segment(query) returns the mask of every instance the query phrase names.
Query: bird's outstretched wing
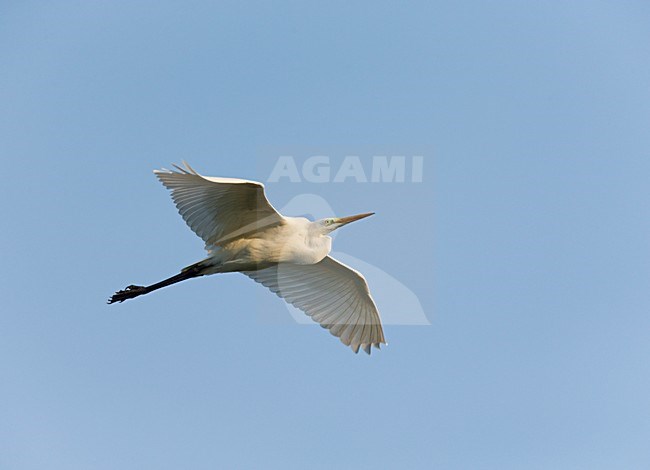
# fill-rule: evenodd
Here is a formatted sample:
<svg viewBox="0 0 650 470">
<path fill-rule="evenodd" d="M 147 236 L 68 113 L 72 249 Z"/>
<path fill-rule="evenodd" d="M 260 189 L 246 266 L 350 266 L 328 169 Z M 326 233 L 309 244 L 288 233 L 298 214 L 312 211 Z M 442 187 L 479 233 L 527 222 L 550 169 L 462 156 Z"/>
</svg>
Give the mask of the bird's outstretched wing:
<svg viewBox="0 0 650 470">
<path fill-rule="evenodd" d="M 304 312 L 357 353 L 361 347 L 366 353 L 370 354 L 372 345 L 379 349 L 381 344 L 386 344 L 378 310 L 370 294 L 366 280 L 360 273 L 328 256 L 318 263 L 312 265 L 280 264 L 259 271 L 243 272 L 249 277 L 268 288 L 277 295 Z"/>
<path fill-rule="evenodd" d="M 171 195 L 181 215 L 191 229 L 209 245 L 219 245 L 248 234 L 257 232 L 263 229 L 284 223 L 284 218 L 274 209 L 265 196 L 263 183 L 239 179 L 206 177 L 199 174 L 184 161 L 184 168 L 174 165 L 177 171 L 161 170 L 154 171 L 159 180 L 171 191 Z"/>
</svg>

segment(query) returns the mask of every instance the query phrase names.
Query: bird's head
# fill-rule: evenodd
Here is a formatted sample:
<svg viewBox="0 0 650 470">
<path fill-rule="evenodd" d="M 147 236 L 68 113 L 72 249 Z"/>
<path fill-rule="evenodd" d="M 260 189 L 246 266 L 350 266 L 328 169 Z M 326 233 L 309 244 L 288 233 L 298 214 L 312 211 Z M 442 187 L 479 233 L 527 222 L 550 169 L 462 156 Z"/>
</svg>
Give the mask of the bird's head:
<svg viewBox="0 0 650 470">
<path fill-rule="evenodd" d="M 324 234 L 328 234 L 339 228 L 351 223 L 373 215 L 375 213 L 367 213 L 363 214 L 341 218 L 327 218 L 316 221 L 316 223 L 321 230 Z"/>
</svg>

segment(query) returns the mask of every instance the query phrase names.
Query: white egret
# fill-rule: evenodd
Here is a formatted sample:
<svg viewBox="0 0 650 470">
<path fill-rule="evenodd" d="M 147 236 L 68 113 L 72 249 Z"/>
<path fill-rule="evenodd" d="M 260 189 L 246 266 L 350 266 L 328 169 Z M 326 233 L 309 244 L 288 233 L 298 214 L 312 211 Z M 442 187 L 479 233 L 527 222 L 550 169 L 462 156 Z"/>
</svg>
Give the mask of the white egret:
<svg viewBox="0 0 650 470">
<path fill-rule="evenodd" d="M 380 316 L 365 279 L 360 273 L 328 256 L 332 246 L 331 232 L 350 223 L 374 215 L 369 213 L 343 218 L 328 218 L 312 222 L 305 218 L 286 217 L 277 212 L 266 198 L 263 184 L 240 179 L 204 177 L 184 162 L 184 168 L 174 165 L 177 171 L 163 170 L 154 171 L 159 180 L 169 189 L 179 212 L 188 225 L 205 243 L 208 257 L 184 269 L 178 274 L 151 286 L 129 286 L 113 295 L 107 303 L 121 302 L 188 279 L 218 273 L 240 272 L 266 287 L 289 303 L 300 309 L 357 353 L 361 349 L 370 354 L 372 345 L 378 349 L 385 343 Z"/>
</svg>

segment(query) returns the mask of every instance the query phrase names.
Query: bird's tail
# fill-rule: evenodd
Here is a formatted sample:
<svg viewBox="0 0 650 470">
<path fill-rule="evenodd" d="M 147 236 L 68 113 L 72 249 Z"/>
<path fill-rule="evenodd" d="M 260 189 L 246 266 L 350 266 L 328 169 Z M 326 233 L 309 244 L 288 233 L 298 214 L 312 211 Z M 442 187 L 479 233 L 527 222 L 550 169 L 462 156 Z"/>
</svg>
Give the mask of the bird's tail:
<svg viewBox="0 0 650 470">
<path fill-rule="evenodd" d="M 139 286 L 131 285 L 117 292 L 109 299 L 107 303 L 112 304 L 118 302 L 122 302 L 154 291 L 192 278 L 203 276 L 203 270 L 204 266 L 200 262 L 183 269 L 179 274 L 149 286 Z"/>
</svg>

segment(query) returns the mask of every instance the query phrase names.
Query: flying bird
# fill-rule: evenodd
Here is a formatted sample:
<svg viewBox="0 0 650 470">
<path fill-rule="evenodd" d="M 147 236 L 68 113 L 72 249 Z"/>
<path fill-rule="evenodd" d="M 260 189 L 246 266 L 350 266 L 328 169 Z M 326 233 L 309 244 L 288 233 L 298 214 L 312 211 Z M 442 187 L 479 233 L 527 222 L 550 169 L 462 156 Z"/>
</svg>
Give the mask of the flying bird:
<svg viewBox="0 0 650 470">
<path fill-rule="evenodd" d="M 374 215 L 370 213 L 341 218 L 332 217 L 314 221 L 301 217 L 282 216 L 267 200 L 262 183 L 240 179 L 202 176 L 184 161 L 183 168 L 174 164 L 175 171 L 155 169 L 154 174 L 171 193 L 172 198 L 180 214 L 190 228 L 204 241 L 208 257 L 181 270 L 179 274 L 149 286 L 131 285 L 117 292 L 108 300 L 109 304 L 125 301 L 189 279 L 219 273 L 240 272 L 269 289 L 287 302 L 301 310 L 357 353 L 362 349 L 370 355 L 373 346 L 378 350 L 385 341 L 380 316 L 365 279 L 360 273 L 329 256 L 332 246 L 331 232 L 352 222 Z"/>
</svg>

